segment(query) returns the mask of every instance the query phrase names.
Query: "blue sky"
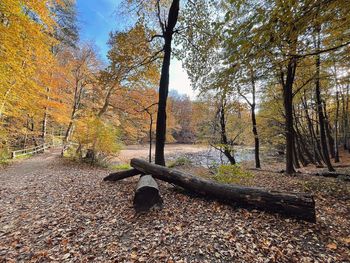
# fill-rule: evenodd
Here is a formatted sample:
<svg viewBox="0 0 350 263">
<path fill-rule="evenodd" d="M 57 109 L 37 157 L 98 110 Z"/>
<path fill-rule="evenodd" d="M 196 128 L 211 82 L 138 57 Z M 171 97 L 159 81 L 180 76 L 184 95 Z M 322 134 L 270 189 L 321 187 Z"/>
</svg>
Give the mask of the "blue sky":
<svg viewBox="0 0 350 263">
<path fill-rule="evenodd" d="M 80 30 L 80 38 L 82 42 L 89 42 L 94 44 L 97 48 L 101 57 L 106 61 L 106 55 L 108 51 L 108 47 L 107 42 L 111 31 L 117 30 L 122 30 L 125 25 L 121 21 L 117 16 L 119 3 L 120 4 L 121 0 L 77 0 L 78 19 Z M 180 94 L 188 94 L 191 98 L 195 98 L 194 92 L 192 91 L 187 74 L 183 68 L 180 61 L 173 59 L 171 63 L 169 88 L 177 90 Z"/>
<path fill-rule="evenodd" d="M 78 19 L 79 23 L 81 41 L 86 42 L 91 42 L 95 44 L 99 50 L 101 56 L 105 59 L 108 49 L 107 43 L 109 36 L 110 32 L 117 29 L 117 17 L 116 13 L 120 0 L 77 0 Z"/>
</svg>

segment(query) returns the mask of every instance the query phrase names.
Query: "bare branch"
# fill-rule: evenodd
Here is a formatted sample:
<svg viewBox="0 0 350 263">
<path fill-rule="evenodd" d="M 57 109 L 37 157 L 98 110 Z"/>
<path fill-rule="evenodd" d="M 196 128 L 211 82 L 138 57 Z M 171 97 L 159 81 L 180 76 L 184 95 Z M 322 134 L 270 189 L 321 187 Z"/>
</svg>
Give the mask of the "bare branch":
<svg viewBox="0 0 350 263">
<path fill-rule="evenodd" d="M 164 35 L 160 35 L 156 34 L 158 35 L 153 35 L 149 41 L 148 39 L 148 42 L 152 42 L 155 38 L 164 38 Z"/>
<path fill-rule="evenodd" d="M 304 58 L 310 56 L 312 56 L 333 51 L 346 46 L 350 44 L 350 41 L 347 42 L 337 46 L 326 49 L 320 50 L 318 50 L 314 52 L 303 54 L 304 55 L 298 54 L 289 54 L 289 56 L 299 58 Z"/>
</svg>

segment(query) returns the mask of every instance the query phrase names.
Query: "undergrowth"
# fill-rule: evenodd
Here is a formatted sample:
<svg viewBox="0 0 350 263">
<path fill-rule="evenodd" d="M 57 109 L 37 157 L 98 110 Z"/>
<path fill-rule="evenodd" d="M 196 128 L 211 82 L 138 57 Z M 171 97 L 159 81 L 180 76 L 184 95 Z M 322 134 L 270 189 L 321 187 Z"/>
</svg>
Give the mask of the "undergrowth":
<svg viewBox="0 0 350 263">
<path fill-rule="evenodd" d="M 178 166 L 191 165 L 192 163 L 192 162 L 189 158 L 182 156 L 183 157 L 178 157 L 178 158 L 170 162 L 168 165 L 169 168 L 173 168 Z"/>
<path fill-rule="evenodd" d="M 127 170 L 133 168 L 129 165 L 131 164 L 118 164 L 114 165 L 110 165 L 109 168 L 113 170 L 119 171 L 120 170 Z"/>
<path fill-rule="evenodd" d="M 223 165 L 219 166 L 216 173 L 212 178 L 214 180 L 221 183 L 228 183 L 228 184 L 232 183 L 237 184 L 243 182 L 241 181 L 246 181 L 251 179 L 255 176 L 253 174 L 248 172 L 243 169 L 240 165 L 236 164 L 237 165 Z"/>
</svg>

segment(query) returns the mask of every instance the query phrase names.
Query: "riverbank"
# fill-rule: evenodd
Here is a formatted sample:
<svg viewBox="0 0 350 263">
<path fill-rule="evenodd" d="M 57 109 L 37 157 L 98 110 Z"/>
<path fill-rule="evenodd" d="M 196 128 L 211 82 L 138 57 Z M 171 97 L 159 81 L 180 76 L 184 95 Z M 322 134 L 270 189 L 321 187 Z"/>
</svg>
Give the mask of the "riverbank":
<svg viewBox="0 0 350 263">
<path fill-rule="evenodd" d="M 227 161 L 223 155 L 219 151 L 208 145 L 200 144 L 165 144 L 165 157 L 168 162 L 172 162 L 179 158 L 185 158 L 189 160 L 192 164 L 200 166 L 209 167 L 214 164 L 226 163 Z M 149 145 L 127 145 L 120 152 L 118 156 L 112 159 L 112 162 L 118 164 L 128 164 L 132 158 L 139 158 L 148 159 L 149 153 Z M 238 162 L 249 162 L 254 160 L 254 148 L 247 146 L 235 146 L 235 157 Z M 155 145 L 152 145 L 152 160 L 154 160 Z M 263 154 L 263 158 L 266 158 L 265 154 Z"/>
</svg>

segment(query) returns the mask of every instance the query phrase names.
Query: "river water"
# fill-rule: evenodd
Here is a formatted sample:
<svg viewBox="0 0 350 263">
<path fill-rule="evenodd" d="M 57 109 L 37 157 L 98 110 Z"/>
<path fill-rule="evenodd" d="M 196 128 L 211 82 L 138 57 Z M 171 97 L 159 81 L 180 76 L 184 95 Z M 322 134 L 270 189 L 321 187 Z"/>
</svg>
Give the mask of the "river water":
<svg viewBox="0 0 350 263">
<path fill-rule="evenodd" d="M 180 157 L 183 157 L 191 161 L 192 164 L 199 166 L 208 167 L 208 168 L 222 164 L 228 164 L 229 162 L 225 155 L 218 150 L 212 147 L 207 147 L 207 149 L 196 152 L 185 152 L 180 155 L 176 154 L 167 156 L 169 160 L 175 160 Z M 254 161 L 255 157 L 254 156 L 254 148 L 250 147 L 245 147 L 237 146 L 234 151 L 234 156 L 237 163 L 249 161 Z"/>
<path fill-rule="evenodd" d="M 175 161 L 180 158 L 185 158 L 191 161 L 191 163 L 198 166 L 209 167 L 217 166 L 217 165 L 229 163 L 227 158 L 219 151 L 207 145 L 179 144 L 165 144 L 165 157 L 167 162 Z M 132 158 L 142 158 L 148 160 L 149 150 L 149 145 L 128 145 L 119 153 L 118 157 L 112 159 L 112 163 L 117 164 L 122 164 L 129 163 Z M 254 147 L 244 146 L 236 146 L 234 149 L 234 155 L 237 163 L 250 161 L 254 161 Z M 264 160 L 271 158 L 276 158 L 276 156 L 269 155 L 269 151 L 265 151 L 263 147 L 261 150 L 261 159 Z M 154 144 L 152 150 L 152 160 L 154 160 Z"/>
</svg>

